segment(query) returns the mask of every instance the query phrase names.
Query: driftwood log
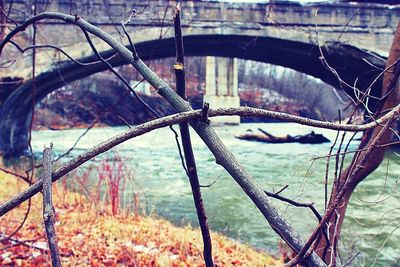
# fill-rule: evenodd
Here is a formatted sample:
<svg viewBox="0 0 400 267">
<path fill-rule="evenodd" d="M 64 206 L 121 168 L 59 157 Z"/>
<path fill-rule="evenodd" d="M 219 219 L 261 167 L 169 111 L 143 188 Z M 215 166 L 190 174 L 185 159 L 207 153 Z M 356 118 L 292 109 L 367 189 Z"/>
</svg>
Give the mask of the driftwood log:
<svg viewBox="0 0 400 267">
<path fill-rule="evenodd" d="M 290 135 L 283 136 L 281 137 L 275 136 L 259 128 L 260 133 L 255 133 L 251 130 L 249 130 L 243 134 L 235 135 L 236 138 L 244 140 L 252 141 L 256 141 L 270 143 L 292 143 L 315 144 L 319 144 L 329 142 L 331 141 L 325 137 L 321 134 L 316 134 L 313 130 L 310 134 L 292 136 Z"/>
</svg>

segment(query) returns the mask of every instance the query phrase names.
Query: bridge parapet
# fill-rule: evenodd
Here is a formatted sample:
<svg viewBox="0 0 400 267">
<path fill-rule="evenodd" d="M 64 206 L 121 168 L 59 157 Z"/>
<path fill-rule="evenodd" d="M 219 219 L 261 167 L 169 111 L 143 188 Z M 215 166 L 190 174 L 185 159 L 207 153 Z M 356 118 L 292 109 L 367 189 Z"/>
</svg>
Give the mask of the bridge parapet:
<svg viewBox="0 0 400 267">
<path fill-rule="evenodd" d="M 280 1 L 260 3 L 245 3 L 199 0 L 201 1 L 182 1 L 182 18 L 184 22 L 217 22 L 272 23 L 284 26 L 302 25 L 336 26 L 343 26 L 361 28 L 394 28 L 400 16 L 400 5 L 391 7 L 379 4 L 329 3 L 302 4 L 294 2 Z M 137 15 L 131 23 L 141 25 L 145 24 L 170 23 L 171 13 L 174 9 L 176 3 L 172 1 L 151 0 L 144 1 L 104 0 L 78 0 L 74 1 L 64 0 L 47 1 L 38 0 L 37 10 L 55 11 L 70 14 L 77 14 L 88 19 L 91 23 L 102 24 L 119 23 L 127 19 L 133 9 L 137 10 Z M 11 17 L 18 21 L 24 21 L 28 16 L 32 7 L 29 1 L 20 1 L 6 0 L 6 7 L 12 3 Z"/>
<path fill-rule="evenodd" d="M 296 2 L 276 1 L 272 4 L 268 3 L 240 3 L 203 0 L 199 1 L 182 1 L 182 23 L 184 35 L 224 34 L 254 36 L 254 37 L 265 36 L 308 43 L 338 41 L 386 55 L 390 47 L 396 26 L 400 19 L 400 6 L 390 6 L 378 4 L 326 3 L 319 3 L 303 5 Z M 102 27 L 107 31 L 117 34 L 114 27 L 127 19 L 133 9 L 137 9 L 137 14 L 131 21 L 127 28 L 134 37 L 135 43 L 173 36 L 172 21 L 175 1 L 149 0 L 145 1 L 101 0 L 78 0 L 74 1 L 66 0 L 56 0 L 50 1 L 38 0 L 37 11 L 56 11 L 71 14 L 76 14 L 89 21 Z M 53 21 L 46 21 L 38 25 L 41 33 L 37 39 L 42 43 L 49 43 L 63 46 L 72 56 L 81 57 L 92 53 L 89 47 L 81 44 L 85 40 L 82 34 L 61 22 Z M 19 22 L 25 20 L 31 13 L 30 1 L 14 0 L 6 0 L 5 8 L 12 6 L 10 17 Z M 2 54 L 2 60 L 18 58 L 19 62 L 6 71 L 11 75 L 27 77 L 31 73 L 25 68 L 29 67 L 30 60 L 17 56 L 15 49 L 5 59 Z M 56 53 L 40 52 L 44 55 L 38 58 L 38 63 L 48 67 L 49 62 L 58 60 Z M 109 48 L 101 42 L 96 42 L 99 50 Z M 30 42 L 31 31 L 27 30 L 26 44 Z M 47 68 L 38 66 L 38 72 Z"/>
<path fill-rule="evenodd" d="M 265 36 L 308 43 L 324 43 L 330 41 L 338 41 L 369 50 L 384 55 L 389 51 L 396 25 L 400 19 L 400 6 L 391 6 L 376 4 L 364 4 L 336 3 L 304 5 L 292 2 L 256 3 L 240 3 L 200 0 L 202 1 L 182 1 L 182 23 L 184 35 L 224 34 L 254 36 L 254 37 Z M 137 14 L 130 23 L 128 29 L 134 37 L 135 43 L 173 36 L 172 23 L 172 14 L 176 3 L 157 0 L 137 1 L 109 0 L 78 0 L 74 1 L 66 0 L 57 0 L 51 1 L 37 0 L 37 11 L 54 11 L 78 15 L 95 24 L 99 25 L 108 31 L 117 34 L 114 27 L 127 19 L 133 9 L 137 9 Z M 72 57 L 79 57 L 86 56 L 92 53 L 90 47 L 81 43 L 86 41 L 82 34 L 61 22 L 55 21 L 45 21 L 37 25 L 40 30 L 38 38 L 38 43 L 48 43 L 62 46 Z M 18 76 L 26 78 L 31 75 L 31 57 L 22 57 L 15 49 L 7 47 L 1 58 L 1 62 L 12 59 L 18 59 L 12 67 L 7 69 L 0 69 L 0 76 Z M 29 1 L 15 0 L 6 0 L 5 8 L 12 7 L 10 15 L 16 22 L 21 22 L 30 16 L 32 8 Z M 51 62 L 56 62 L 60 60 L 59 53 L 38 50 L 37 65 L 37 73 L 48 70 Z M 18 40 L 29 45 L 32 32 L 27 29 L 25 41 Z M 103 43 L 98 41 L 96 45 L 100 51 L 109 48 Z"/>
</svg>

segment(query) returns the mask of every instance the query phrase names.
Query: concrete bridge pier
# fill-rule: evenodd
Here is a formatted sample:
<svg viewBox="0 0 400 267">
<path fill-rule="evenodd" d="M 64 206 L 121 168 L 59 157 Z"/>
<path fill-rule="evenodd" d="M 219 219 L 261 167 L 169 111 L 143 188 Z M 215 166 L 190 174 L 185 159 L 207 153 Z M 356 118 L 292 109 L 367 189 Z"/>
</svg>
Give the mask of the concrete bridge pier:
<svg viewBox="0 0 400 267">
<path fill-rule="evenodd" d="M 206 57 L 206 90 L 203 98 L 203 102 L 208 102 L 211 108 L 234 107 L 240 107 L 240 100 L 238 92 L 238 66 L 236 58 L 226 58 Z M 211 122 L 217 124 L 240 124 L 240 116 L 230 116 L 228 117 L 215 117 L 211 118 Z"/>
</svg>

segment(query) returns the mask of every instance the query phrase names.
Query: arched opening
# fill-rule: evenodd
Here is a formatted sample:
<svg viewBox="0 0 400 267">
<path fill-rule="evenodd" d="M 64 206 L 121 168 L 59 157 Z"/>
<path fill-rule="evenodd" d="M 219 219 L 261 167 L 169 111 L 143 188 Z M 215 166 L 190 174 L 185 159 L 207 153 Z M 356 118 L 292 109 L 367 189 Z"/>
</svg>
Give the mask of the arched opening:
<svg viewBox="0 0 400 267">
<path fill-rule="evenodd" d="M 208 56 L 231 57 L 268 63 L 292 69 L 315 77 L 337 88 L 344 89 L 350 95 L 354 95 L 353 89 L 338 81 L 337 77 L 321 63 L 321 54 L 317 45 L 274 38 L 236 35 L 197 35 L 184 37 L 186 56 Z M 1 139 L 0 148 L 3 153 L 19 154 L 27 148 L 27 134 L 30 123 L 30 117 L 32 98 L 31 89 L 33 81 L 27 81 L 15 90 L 2 105 L 0 126 L 1 132 Z M 337 72 L 343 81 L 352 85 L 356 82 L 360 90 L 365 90 L 380 72 L 376 67 L 384 64 L 384 59 L 377 59 L 377 56 L 347 45 L 331 44 L 321 48 L 325 59 Z M 40 101 L 48 94 L 61 87 L 67 82 L 74 81 L 108 69 L 102 62 L 83 66 L 69 62 L 63 62 L 56 66 L 50 71 L 37 76 L 36 83 L 35 100 Z M 173 38 L 138 43 L 136 47 L 142 59 L 147 60 L 171 57 L 175 54 Z M 120 66 L 127 63 L 116 54 L 109 62 L 114 66 Z M 378 80 L 373 86 L 371 92 L 375 95 L 379 95 L 381 82 Z M 95 55 L 78 60 L 82 62 L 92 62 L 97 61 Z M 106 59 L 115 53 L 112 51 L 107 51 L 102 54 Z M 369 101 L 370 106 L 374 106 L 374 101 Z M 372 62 L 375 67 L 371 66 Z"/>
</svg>

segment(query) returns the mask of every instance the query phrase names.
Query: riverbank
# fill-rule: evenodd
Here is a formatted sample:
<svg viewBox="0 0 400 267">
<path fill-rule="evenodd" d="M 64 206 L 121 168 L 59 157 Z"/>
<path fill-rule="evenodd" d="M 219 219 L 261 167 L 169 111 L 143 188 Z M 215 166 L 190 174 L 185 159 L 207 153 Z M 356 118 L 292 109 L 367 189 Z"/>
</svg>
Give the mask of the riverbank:
<svg viewBox="0 0 400 267">
<path fill-rule="evenodd" d="M 97 125 L 112 126 L 137 125 L 155 118 L 153 113 L 144 107 L 136 97 L 126 93 L 126 89 L 121 84 L 113 82 L 109 80 L 95 79 L 91 82 L 95 85 L 96 90 L 88 89 L 89 85 L 81 87 L 77 86 L 73 88 L 74 94 L 68 91 L 60 91 L 42 100 L 35 110 L 33 126 L 33 130 L 48 129 L 63 129 L 78 128 L 90 125 L 95 121 Z M 321 113 L 311 109 L 302 104 L 287 100 L 283 101 L 265 101 L 268 99 L 260 100 L 262 98 L 242 93 L 241 97 L 240 106 L 247 106 L 273 110 L 316 119 L 322 119 Z M 162 97 L 155 95 L 147 95 L 139 93 L 142 100 L 146 103 L 161 116 L 172 114 L 176 112 Z M 193 109 L 201 109 L 203 105 L 203 97 L 202 93 L 197 93 L 188 97 Z M 277 120 L 267 118 L 247 117 L 243 117 L 241 122 L 277 122 Z"/>
<path fill-rule="evenodd" d="M 188 266 L 203 266 L 202 251 L 202 244 L 200 231 L 189 226 L 177 227 L 165 220 L 155 217 L 140 216 L 132 214 L 119 214 L 112 216 L 111 207 L 89 201 L 82 195 L 68 191 L 61 184 L 53 185 L 54 203 L 56 212 L 58 243 L 62 256 L 63 266 Z M 2 242 L 0 250 L 0 265 L 18 266 L 37 265 L 50 265 L 42 220 L 42 199 L 40 194 L 33 198 L 29 216 L 23 228 L 13 237 L 12 241 Z M 280 261 L 264 253 L 216 233 L 212 234 L 215 263 L 219 266 L 282 266 Z M 14 177 L 0 173 L 0 203 L 26 188 L 26 184 Z M 1 218 L 0 233 L 8 234 L 18 227 L 27 209 L 27 202 L 20 207 Z"/>
</svg>

